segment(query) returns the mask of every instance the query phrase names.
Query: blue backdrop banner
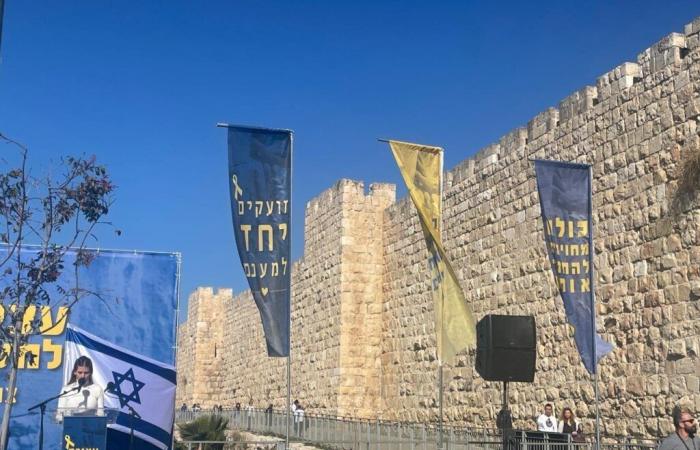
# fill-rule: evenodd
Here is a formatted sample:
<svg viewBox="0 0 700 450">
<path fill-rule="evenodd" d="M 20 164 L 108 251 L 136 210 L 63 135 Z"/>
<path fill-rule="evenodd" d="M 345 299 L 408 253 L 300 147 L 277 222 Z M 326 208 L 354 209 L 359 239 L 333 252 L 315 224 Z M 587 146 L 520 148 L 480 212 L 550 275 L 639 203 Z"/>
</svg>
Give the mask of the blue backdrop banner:
<svg viewBox="0 0 700 450">
<path fill-rule="evenodd" d="M 67 320 L 61 321 L 62 311 L 56 308 L 47 317 L 57 325 L 48 332 L 32 338 L 30 344 L 32 353 L 38 355 L 33 364 L 23 361 L 20 365 L 15 403 L 12 411 L 9 450 L 33 450 L 38 448 L 40 419 L 38 411 L 28 412 L 28 407 L 58 394 L 72 381 L 63 377 L 71 375 L 75 361 L 70 360 L 65 344 L 69 325 L 77 327 L 102 342 L 148 359 L 155 364 L 173 366 L 175 362 L 176 327 L 176 313 L 178 301 L 177 282 L 180 258 L 178 254 L 99 250 L 89 267 L 81 268 L 78 274 L 80 287 L 99 294 L 103 299 L 88 296 L 82 299 L 73 307 Z M 162 408 L 162 404 L 148 404 L 144 395 L 138 396 L 143 380 L 120 366 L 124 380 L 117 387 L 131 399 L 131 405 L 143 417 L 148 417 L 148 410 Z M 64 449 L 61 419 L 61 411 L 57 411 L 58 400 L 48 403 L 45 424 L 44 449 L 57 450 Z M 88 408 L 93 397 L 101 402 L 113 394 L 104 392 L 107 387 L 95 381 L 92 387 L 81 392 Z M 75 285 L 73 269 L 74 254 L 68 254 L 61 284 L 70 287 Z M 7 375 L 10 367 L 5 363 L 0 369 L 0 386 L 2 394 L 2 409 L 7 398 Z M 109 444 L 110 438 L 122 442 L 126 437 L 118 428 L 108 432 L 108 449 L 119 448 Z M 134 449 L 143 448 L 169 448 L 170 444 L 153 447 L 152 443 L 140 443 L 138 439 Z M 72 400 L 67 397 L 62 401 L 69 406 Z M 172 435 L 171 423 L 165 432 Z M 34 250 L 26 250 L 28 257 Z M 165 443 L 170 440 L 162 436 Z"/>
<path fill-rule="evenodd" d="M 574 338 L 584 365 L 590 374 L 595 374 L 598 360 L 612 350 L 612 346 L 600 338 L 595 329 L 595 313 L 593 281 L 593 245 L 592 238 L 593 226 L 591 214 L 591 171 L 589 165 L 539 160 L 535 162 L 535 168 L 546 243 L 549 259 L 558 289 L 563 301 L 568 321 L 575 329 Z"/>
<path fill-rule="evenodd" d="M 291 247 L 291 168 L 292 140 L 291 131 L 229 126 L 228 132 L 229 179 L 234 232 L 238 254 L 255 301 L 260 313 L 269 356 L 283 357 L 289 355 Z"/>
</svg>

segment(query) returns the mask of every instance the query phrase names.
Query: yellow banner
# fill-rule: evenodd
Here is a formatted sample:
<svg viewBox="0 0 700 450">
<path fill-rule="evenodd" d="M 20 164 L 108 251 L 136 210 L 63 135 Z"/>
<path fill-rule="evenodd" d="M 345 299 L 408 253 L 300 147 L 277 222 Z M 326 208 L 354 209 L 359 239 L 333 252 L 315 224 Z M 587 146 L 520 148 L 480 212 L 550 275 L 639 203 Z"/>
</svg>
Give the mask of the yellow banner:
<svg viewBox="0 0 700 450">
<path fill-rule="evenodd" d="M 476 331 L 473 315 L 467 303 L 452 266 L 447 257 L 442 245 L 440 232 L 441 214 L 441 190 L 442 148 L 432 147 L 395 141 L 389 141 L 390 146 L 412 200 L 418 212 L 427 246 L 431 256 L 428 263 L 431 271 L 432 291 L 436 315 L 435 325 L 439 360 L 444 363 L 454 364 L 455 354 L 466 348 L 474 348 L 476 341 Z"/>
</svg>

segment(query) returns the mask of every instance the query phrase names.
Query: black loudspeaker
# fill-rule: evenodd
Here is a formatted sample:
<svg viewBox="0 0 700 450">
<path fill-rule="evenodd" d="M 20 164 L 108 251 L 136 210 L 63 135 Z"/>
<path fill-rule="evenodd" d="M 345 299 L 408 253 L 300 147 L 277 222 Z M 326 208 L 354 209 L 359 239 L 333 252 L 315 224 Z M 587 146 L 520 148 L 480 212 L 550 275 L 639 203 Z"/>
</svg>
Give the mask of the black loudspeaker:
<svg viewBox="0 0 700 450">
<path fill-rule="evenodd" d="M 536 356 L 536 336 L 534 316 L 486 315 L 477 325 L 477 342 L 476 369 L 483 379 L 490 381 L 525 382 L 530 382 L 534 380 Z"/>
</svg>

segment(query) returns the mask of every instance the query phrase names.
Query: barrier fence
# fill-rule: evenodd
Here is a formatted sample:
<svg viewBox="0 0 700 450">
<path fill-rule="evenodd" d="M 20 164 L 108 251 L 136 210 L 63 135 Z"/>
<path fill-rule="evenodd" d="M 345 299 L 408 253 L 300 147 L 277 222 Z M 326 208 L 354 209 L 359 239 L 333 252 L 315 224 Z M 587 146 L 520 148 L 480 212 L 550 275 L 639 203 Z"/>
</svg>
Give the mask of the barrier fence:
<svg viewBox="0 0 700 450">
<path fill-rule="evenodd" d="M 290 413 L 290 442 L 330 449 L 367 450 L 439 450 L 439 430 L 436 425 L 341 418 L 326 415 L 306 414 L 301 418 Z M 248 432 L 257 436 L 254 441 L 239 438 L 235 441 L 218 442 L 182 441 L 181 445 L 188 450 L 201 450 L 239 449 L 284 450 L 287 425 L 287 414 L 283 411 L 267 411 L 259 409 L 177 411 L 176 423 L 190 422 L 200 416 L 219 415 L 228 419 L 230 429 L 241 432 Z M 494 450 L 503 448 L 503 437 L 499 429 L 444 426 L 443 431 L 442 450 Z M 544 434 L 537 436 L 524 432 L 515 432 L 507 438 L 507 450 L 592 450 L 596 447 L 591 438 L 584 442 L 573 442 L 570 436 L 565 436 L 565 442 Z M 657 448 L 658 441 L 629 438 L 625 439 L 606 439 L 600 445 L 600 450 L 649 450 Z M 266 436 L 270 441 L 257 440 L 261 436 Z"/>
</svg>

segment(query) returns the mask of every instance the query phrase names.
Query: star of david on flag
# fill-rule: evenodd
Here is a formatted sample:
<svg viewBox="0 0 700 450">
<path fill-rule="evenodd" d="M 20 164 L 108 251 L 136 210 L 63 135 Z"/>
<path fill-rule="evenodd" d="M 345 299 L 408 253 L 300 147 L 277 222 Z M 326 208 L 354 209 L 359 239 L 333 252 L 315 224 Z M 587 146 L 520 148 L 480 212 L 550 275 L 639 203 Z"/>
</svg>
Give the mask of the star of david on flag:
<svg viewBox="0 0 700 450">
<path fill-rule="evenodd" d="M 112 371 L 112 373 L 114 380 L 114 393 L 118 398 L 121 408 L 125 407 L 130 401 L 140 404 L 141 403 L 140 398 L 138 393 L 146 384 L 135 379 L 133 370 L 131 367 L 126 373 L 122 374 Z M 130 382 L 132 387 L 131 394 L 128 395 L 123 392 L 122 387 L 122 383 L 126 381 Z"/>
<path fill-rule="evenodd" d="M 131 422 L 134 427 L 134 434 L 142 443 L 134 449 L 156 449 L 167 450 L 171 447 L 175 405 L 176 372 L 173 366 L 143 356 L 86 332 L 72 325 L 68 325 L 64 350 L 64 381 L 69 381 L 74 361 L 81 356 L 87 356 L 93 363 L 92 382 L 105 389 L 110 382 L 114 385 L 110 392 L 104 392 L 104 407 L 119 410 L 115 423 L 109 425 L 108 440 L 110 435 L 129 435 Z M 141 417 L 132 419 L 129 415 L 128 407 L 133 408 Z"/>
</svg>

